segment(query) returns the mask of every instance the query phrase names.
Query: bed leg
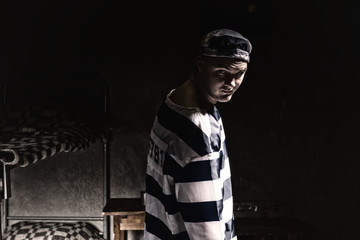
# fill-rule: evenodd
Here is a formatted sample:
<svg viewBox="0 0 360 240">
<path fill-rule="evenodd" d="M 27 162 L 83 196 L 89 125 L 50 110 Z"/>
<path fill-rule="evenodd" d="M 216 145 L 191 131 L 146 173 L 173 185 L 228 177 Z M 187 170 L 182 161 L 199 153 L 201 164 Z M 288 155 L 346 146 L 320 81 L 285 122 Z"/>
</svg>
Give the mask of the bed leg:
<svg viewBox="0 0 360 240">
<path fill-rule="evenodd" d="M 10 169 L 6 166 L 8 165 L 3 164 L 2 166 L 3 170 L 2 187 L 3 187 L 2 192 L 2 197 L 3 199 L 7 199 L 11 197 L 10 184 Z"/>
<path fill-rule="evenodd" d="M 104 136 L 103 137 L 103 152 L 104 156 L 103 169 L 103 205 L 104 207 L 110 198 L 110 146 L 109 142 L 110 136 L 110 131 L 107 129 Z M 111 240 L 112 238 L 110 235 L 110 217 L 108 216 L 104 216 L 103 227 L 104 234 L 104 238 L 107 240 Z"/>
<path fill-rule="evenodd" d="M 2 202 L 1 221 L 1 231 L 3 234 L 5 230 L 8 225 L 8 200 L 10 197 L 11 196 L 10 185 L 9 178 L 10 180 L 10 170 L 4 163 L 2 166 L 3 170 L 2 175 L 2 196 L 1 196 L 3 200 Z"/>
</svg>

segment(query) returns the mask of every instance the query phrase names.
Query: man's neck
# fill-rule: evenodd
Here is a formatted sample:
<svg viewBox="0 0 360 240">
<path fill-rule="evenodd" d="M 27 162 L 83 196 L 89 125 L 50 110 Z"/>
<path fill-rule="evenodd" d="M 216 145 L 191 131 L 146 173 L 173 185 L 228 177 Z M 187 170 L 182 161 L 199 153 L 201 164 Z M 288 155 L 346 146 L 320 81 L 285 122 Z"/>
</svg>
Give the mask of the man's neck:
<svg viewBox="0 0 360 240">
<path fill-rule="evenodd" d="M 170 99 L 175 103 L 181 106 L 188 107 L 195 107 L 203 109 L 209 109 L 213 107 L 213 104 L 206 100 L 199 88 L 197 86 L 192 76 L 191 78 L 186 81 L 171 94 Z"/>
</svg>

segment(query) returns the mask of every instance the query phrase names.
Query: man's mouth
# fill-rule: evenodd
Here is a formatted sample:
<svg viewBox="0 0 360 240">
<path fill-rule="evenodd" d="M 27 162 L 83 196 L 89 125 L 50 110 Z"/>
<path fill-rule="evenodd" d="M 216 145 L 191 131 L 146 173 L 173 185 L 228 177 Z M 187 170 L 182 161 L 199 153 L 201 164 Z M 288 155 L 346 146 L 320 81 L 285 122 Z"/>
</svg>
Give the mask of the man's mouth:
<svg viewBox="0 0 360 240">
<path fill-rule="evenodd" d="M 226 93 L 232 93 L 233 92 L 233 88 L 223 88 L 222 91 Z"/>
</svg>

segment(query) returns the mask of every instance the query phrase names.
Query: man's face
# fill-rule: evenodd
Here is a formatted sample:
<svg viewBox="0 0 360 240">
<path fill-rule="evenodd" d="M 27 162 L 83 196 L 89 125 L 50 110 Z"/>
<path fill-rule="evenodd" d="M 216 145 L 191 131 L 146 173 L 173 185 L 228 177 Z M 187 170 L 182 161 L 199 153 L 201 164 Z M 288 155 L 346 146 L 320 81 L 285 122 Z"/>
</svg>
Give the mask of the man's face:
<svg viewBox="0 0 360 240">
<path fill-rule="evenodd" d="M 217 102 L 226 102 L 230 101 L 233 95 L 242 83 L 248 65 L 246 62 L 228 58 L 204 57 L 199 57 L 197 63 L 199 75 L 200 82 L 199 83 L 199 87 L 203 96 L 209 102 L 213 104 Z"/>
</svg>

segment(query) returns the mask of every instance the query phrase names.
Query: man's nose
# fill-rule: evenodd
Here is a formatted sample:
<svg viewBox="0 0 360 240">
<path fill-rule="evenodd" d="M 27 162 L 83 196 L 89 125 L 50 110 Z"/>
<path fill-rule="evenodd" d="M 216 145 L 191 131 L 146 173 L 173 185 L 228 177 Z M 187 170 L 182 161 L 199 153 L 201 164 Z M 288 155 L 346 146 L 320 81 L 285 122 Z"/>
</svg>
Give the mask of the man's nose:
<svg viewBox="0 0 360 240">
<path fill-rule="evenodd" d="M 233 87 L 237 86 L 236 85 L 236 76 L 234 75 L 229 75 L 227 80 L 227 84 L 228 84 Z"/>
</svg>

